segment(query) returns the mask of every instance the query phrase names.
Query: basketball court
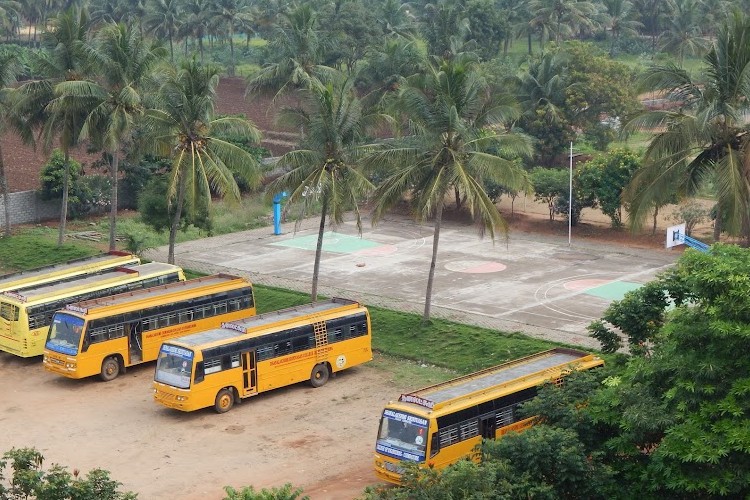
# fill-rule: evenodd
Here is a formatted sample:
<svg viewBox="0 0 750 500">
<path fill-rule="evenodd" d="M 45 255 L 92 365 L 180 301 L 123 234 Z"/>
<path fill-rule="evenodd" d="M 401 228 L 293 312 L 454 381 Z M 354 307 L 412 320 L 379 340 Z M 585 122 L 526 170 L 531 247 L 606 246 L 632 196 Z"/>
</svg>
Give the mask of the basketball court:
<svg viewBox="0 0 750 500">
<path fill-rule="evenodd" d="M 506 331 L 517 331 L 533 336 L 570 344 L 596 348 L 599 344 L 589 337 L 585 327 L 601 315 L 611 301 L 619 299 L 673 264 L 681 252 L 676 250 L 659 251 L 589 244 L 536 235 L 523 233 L 511 234 L 509 240 L 492 241 L 479 238 L 474 227 L 446 221 L 441 230 L 433 295 L 432 315 Z M 373 228 L 368 221 L 363 221 L 363 235 L 359 237 L 354 223 L 347 222 L 324 234 L 318 293 L 328 296 L 344 296 L 367 304 L 395 308 L 422 314 L 432 247 L 432 226 L 418 224 L 407 218 L 391 217 Z M 319 220 L 308 220 L 295 231 L 293 223 L 282 226 L 282 234 L 274 235 L 271 227 L 183 243 L 176 246 L 176 263 L 186 268 L 206 272 L 225 272 L 243 275 L 258 283 L 310 292 Z M 166 258 L 166 248 L 160 248 L 147 256 L 156 259 Z"/>
</svg>

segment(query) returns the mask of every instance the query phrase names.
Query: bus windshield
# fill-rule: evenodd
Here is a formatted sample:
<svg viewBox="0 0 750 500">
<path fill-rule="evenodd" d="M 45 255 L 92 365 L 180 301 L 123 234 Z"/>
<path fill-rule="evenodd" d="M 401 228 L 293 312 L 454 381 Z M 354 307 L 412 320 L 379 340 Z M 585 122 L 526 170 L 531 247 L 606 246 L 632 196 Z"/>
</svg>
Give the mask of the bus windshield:
<svg viewBox="0 0 750 500">
<path fill-rule="evenodd" d="M 84 324 L 84 319 L 64 313 L 59 312 L 54 315 L 48 334 L 46 345 L 47 349 L 64 354 L 70 355 L 74 355 L 78 353 L 78 349 Z"/>
<path fill-rule="evenodd" d="M 193 352 L 190 350 L 166 344 L 162 344 L 160 351 L 155 372 L 155 381 L 170 385 L 179 388 L 186 389 L 190 387 L 193 359 Z"/>
<path fill-rule="evenodd" d="M 381 420 L 376 447 L 378 452 L 401 460 L 415 461 L 419 462 L 424 460 L 427 437 L 428 423 L 427 419 L 396 410 L 385 409 Z"/>
</svg>

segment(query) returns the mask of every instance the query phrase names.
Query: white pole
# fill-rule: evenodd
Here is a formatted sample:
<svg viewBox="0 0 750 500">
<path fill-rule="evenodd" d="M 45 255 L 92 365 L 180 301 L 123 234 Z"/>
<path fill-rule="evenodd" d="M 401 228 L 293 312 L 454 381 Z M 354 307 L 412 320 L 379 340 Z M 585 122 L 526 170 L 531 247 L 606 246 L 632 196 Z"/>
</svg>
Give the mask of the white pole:
<svg viewBox="0 0 750 500">
<path fill-rule="evenodd" d="M 572 223 L 572 199 L 573 195 L 572 191 L 573 169 L 573 143 L 571 140 L 570 145 L 569 168 L 569 197 L 568 230 L 568 240 L 569 248 L 571 245 Z"/>
</svg>

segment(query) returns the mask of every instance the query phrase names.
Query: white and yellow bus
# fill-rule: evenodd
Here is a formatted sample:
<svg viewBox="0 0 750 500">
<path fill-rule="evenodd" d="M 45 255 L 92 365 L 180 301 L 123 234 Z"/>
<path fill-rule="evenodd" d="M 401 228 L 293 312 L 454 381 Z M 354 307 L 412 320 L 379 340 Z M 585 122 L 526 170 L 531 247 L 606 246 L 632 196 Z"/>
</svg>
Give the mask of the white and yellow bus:
<svg viewBox="0 0 750 500">
<path fill-rule="evenodd" d="M 0 294 L 0 350 L 22 357 L 38 356 L 42 354 L 49 327 L 54 313 L 70 304 L 82 301 L 149 287 L 185 280 L 183 270 L 177 266 L 161 263 L 150 263 L 137 266 L 116 268 L 115 270 L 99 274 L 83 275 L 65 282 L 47 284 L 15 291 L 7 291 Z"/>
<path fill-rule="evenodd" d="M 400 484 L 403 471 L 402 462 L 416 462 L 421 467 L 442 469 L 462 459 L 479 460 L 482 439 L 496 439 L 511 431 L 520 431 L 530 426 L 534 418 L 522 418 L 517 415 L 517 409 L 520 404 L 535 397 L 539 387 L 546 382 L 558 382 L 565 375 L 573 370 L 586 370 L 604 365 L 603 359 L 589 353 L 563 348 L 556 348 L 400 396 L 399 401 L 391 402 L 383 410 L 376 442 L 375 461 L 375 473 L 381 480 Z"/>
<path fill-rule="evenodd" d="M 358 302 L 337 298 L 281 310 L 225 324 L 220 328 L 171 340 L 162 344 L 155 371 L 154 394 L 155 401 L 169 407 L 184 411 L 191 411 L 212 406 L 219 414 L 230 410 L 236 402 L 269 390 L 308 380 L 314 388 L 326 383 L 331 374 L 365 362 L 372 359 L 370 320 L 368 310 Z"/>
<path fill-rule="evenodd" d="M 70 378 L 81 378 L 99 374 L 103 381 L 113 380 L 129 366 L 155 360 L 162 342 L 168 339 L 219 327 L 221 323 L 251 316 L 256 312 L 252 286 L 247 280 L 233 275 L 219 274 L 72 304 L 54 314 L 45 345 L 43 361 L 46 370 Z"/>
<path fill-rule="evenodd" d="M 72 260 L 62 263 L 43 267 L 31 270 L 8 274 L 0 276 L 0 292 L 13 291 L 54 282 L 63 282 L 84 275 L 98 273 L 120 267 L 131 266 L 140 264 L 140 259 L 136 256 L 126 252 L 112 251 L 108 253 Z"/>
</svg>

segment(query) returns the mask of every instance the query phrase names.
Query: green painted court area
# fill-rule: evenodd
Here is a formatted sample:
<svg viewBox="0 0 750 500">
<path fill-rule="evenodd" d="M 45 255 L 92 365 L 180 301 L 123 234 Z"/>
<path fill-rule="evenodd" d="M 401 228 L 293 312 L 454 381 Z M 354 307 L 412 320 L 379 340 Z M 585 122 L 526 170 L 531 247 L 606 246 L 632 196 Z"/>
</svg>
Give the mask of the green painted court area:
<svg viewBox="0 0 750 500">
<path fill-rule="evenodd" d="M 352 253 L 381 246 L 383 244 L 356 237 L 338 233 L 331 231 L 324 234 L 322 250 L 327 252 L 342 253 Z M 317 234 L 302 236 L 278 242 L 272 243 L 274 245 L 315 251 L 317 243 Z"/>
<path fill-rule="evenodd" d="M 638 283 L 619 281 L 615 281 L 586 290 L 585 293 L 596 297 L 608 300 L 621 300 L 627 292 L 640 288 L 643 284 Z"/>
</svg>

